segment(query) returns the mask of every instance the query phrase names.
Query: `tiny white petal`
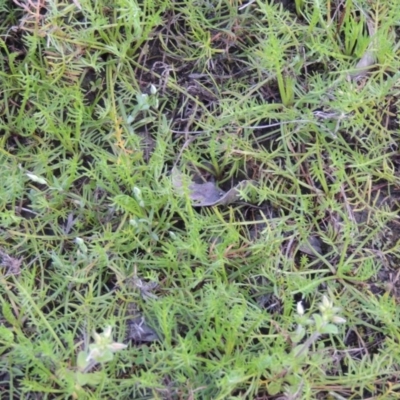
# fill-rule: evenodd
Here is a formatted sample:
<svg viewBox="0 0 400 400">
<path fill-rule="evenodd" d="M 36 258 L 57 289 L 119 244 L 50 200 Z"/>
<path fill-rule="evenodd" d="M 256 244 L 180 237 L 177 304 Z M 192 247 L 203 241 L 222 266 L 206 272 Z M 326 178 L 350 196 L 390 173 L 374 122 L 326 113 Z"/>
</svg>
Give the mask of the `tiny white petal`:
<svg viewBox="0 0 400 400">
<path fill-rule="evenodd" d="M 96 360 L 100 355 L 100 353 L 99 349 L 95 348 L 91 350 L 86 358 L 86 362 L 88 362 L 92 360 Z"/>
<path fill-rule="evenodd" d="M 128 347 L 126 344 L 120 343 L 116 343 L 116 342 L 107 346 L 111 351 L 115 352 L 121 350 L 122 350 Z"/>
<path fill-rule="evenodd" d="M 104 337 L 108 339 L 109 338 L 111 338 L 112 331 L 112 327 L 111 326 L 107 326 L 104 331 L 103 334 Z"/>
<path fill-rule="evenodd" d="M 96 344 L 100 344 L 102 341 L 102 339 L 100 335 L 94 331 L 93 334 L 94 339 Z"/>
<path fill-rule="evenodd" d="M 26 174 L 31 181 L 45 185 L 47 185 L 47 181 L 43 178 L 38 176 L 31 173 L 26 173 Z"/>
<path fill-rule="evenodd" d="M 297 302 L 297 312 L 300 316 L 304 315 L 304 313 L 305 311 L 301 301 Z"/>
<path fill-rule="evenodd" d="M 142 194 L 140 188 L 139 188 L 135 186 L 133 189 L 134 197 L 135 195 L 136 199 L 142 199 Z"/>
<path fill-rule="evenodd" d="M 324 295 L 322 299 L 322 304 L 325 309 L 327 309 L 332 308 L 333 304 L 328 298 Z"/>
<path fill-rule="evenodd" d="M 342 324 L 346 322 L 346 319 L 339 316 L 335 316 L 332 318 L 332 322 L 333 322 L 337 324 Z"/>
</svg>

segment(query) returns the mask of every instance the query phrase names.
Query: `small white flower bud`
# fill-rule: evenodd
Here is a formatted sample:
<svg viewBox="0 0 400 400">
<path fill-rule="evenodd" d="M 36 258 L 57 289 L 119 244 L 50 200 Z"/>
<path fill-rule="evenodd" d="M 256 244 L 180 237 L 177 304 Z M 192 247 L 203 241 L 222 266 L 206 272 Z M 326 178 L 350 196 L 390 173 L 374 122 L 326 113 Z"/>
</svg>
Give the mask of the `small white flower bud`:
<svg viewBox="0 0 400 400">
<path fill-rule="evenodd" d="M 150 86 L 150 92 L 153 96 L 154 95 L 157 93 L 157 89 L 152 83 Z"/>
<path fill-rule="evenodd" d="M 327 296 L 324 295 L 322 299 L 322 304 L 325 310 L 332 308 L 333 304 L 332 301 L 329 300 Z"/>
<path fill-rule="evenodd" d="M 297 313 L 301 316 L 303 316 L 305 311 L 301 301 L 300 301 L 298 302 L 297 303 Z"/>
</svg>

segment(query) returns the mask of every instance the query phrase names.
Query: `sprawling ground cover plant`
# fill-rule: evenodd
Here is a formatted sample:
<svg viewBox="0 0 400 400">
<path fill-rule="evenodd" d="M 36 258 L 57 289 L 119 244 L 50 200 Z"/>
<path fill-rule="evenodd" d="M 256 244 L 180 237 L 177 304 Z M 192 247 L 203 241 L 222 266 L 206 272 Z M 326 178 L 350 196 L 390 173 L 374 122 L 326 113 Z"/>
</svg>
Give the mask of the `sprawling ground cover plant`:
<svg viewBox="0 0 400 400">
<path fill-rule="evenodd" d="M 0 0 L 0 387 L 2 398 L 19 399 L 360 399 L 390 399 L 399 397 L 399 218 L 399 71 L 400 5 L 399 1 L 335 0 L 320 1 L 148 0 L 90 1 Z"/>
</svg>

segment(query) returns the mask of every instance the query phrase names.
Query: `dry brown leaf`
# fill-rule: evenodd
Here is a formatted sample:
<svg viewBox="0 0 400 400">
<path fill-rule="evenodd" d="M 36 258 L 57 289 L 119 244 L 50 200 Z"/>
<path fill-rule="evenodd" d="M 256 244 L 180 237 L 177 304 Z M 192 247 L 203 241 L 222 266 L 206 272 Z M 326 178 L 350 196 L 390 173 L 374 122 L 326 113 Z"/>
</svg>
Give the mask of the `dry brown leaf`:
<svg viewBox="0 0 400 400">
<path fill-rule="evenodd" d="M 321 250 L 322 240 L 315 236 L 309 236 L 306 241 L 300 244 L 299 249 L 302 252 L 315 257 L 315 253 L 323 254 L 322 253 L 322 248 Z"/>
<path fill-rule="evenodd" d="M 194 207 L 202 207 L 220 205 L 227 205 L 239 200 L 239 192 L 251 181 L 243 181 L 231 189 L 227 193 L 218 188 L 214 182 L 197 183 L 191 182 L 189 178 L 183 174 L 175 167 L 172 171 L 172 183 L 178 195 L 182 195 L 185 193 L 184 188 L 185 184 L 183 183 L 186 181 L 190 198 Z"/>
<path fill-rule="evenodd" d="M 376 39 L 371 41 L 368 47 L 365 52 L 356 65 L 353 72 L 349 73 L 348 80 L 358 80 L 366 76 L 371 67 L 376 63 L 376 58 L 375 51 L 371 49 L 373 49 L 376 44 Z M 372 38 L 375 34 L 375 27 L 374 22 L 371 18 L 367 17 L 367 25 L 369 36 Z"/>
<path fill-rule="evenodd" d="M 5 252 L 1 249 L 0 250 L 0 267 L 5 267 L 7 271 L 7 275 L 17 275 L 20 273 L 21 269 L 22 259 L 18 259 L 10 256 Z"/>
</svg>

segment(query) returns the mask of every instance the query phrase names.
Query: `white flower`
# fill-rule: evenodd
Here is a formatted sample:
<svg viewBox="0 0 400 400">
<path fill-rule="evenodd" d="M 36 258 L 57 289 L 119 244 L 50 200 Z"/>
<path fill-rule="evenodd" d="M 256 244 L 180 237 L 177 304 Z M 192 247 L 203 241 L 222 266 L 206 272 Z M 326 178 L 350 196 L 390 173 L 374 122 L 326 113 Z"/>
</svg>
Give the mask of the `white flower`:
<svg viewBox="0 0 400 400">
<path fill-rule="evenodd" d="M 342 324 L 346 322 L 346 319 L 339 316 L 335 316 L 332 318 L 332 322 L 338 324 Z"/>
</svg>

